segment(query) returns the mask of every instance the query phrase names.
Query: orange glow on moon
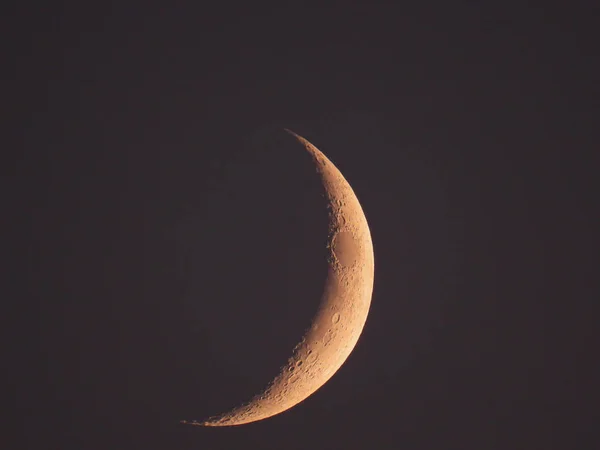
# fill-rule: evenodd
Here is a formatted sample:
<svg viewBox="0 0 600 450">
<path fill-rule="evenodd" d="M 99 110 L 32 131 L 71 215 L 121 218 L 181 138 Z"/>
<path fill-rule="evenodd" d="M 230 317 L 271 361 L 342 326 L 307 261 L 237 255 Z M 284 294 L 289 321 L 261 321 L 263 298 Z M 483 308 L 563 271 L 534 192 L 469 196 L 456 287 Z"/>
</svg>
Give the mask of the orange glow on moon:
<svg viewBox="0 0 600 450">
<path fill-rule="evenodd" d="M 374 256 L 370 231 L 364 213 L 354 192 L 341 173 L 326 156 L 304 138 L 286 129 L 303 144 L 314 160 L 321 178 L 329 204 L 328 272 L 322 299 L 310 327 L 277 377 L 273 379 L 265 389 L 248 402 L 230 411 L 202 422 L 182 421 L 187 424 L 206 426 L 234 426 L 262 420 L 288 410 L 304 400 L 326 383 L 342 365 L 354 348 L 364 327 L 370 306 L 374 280 Z"/>
</svg>

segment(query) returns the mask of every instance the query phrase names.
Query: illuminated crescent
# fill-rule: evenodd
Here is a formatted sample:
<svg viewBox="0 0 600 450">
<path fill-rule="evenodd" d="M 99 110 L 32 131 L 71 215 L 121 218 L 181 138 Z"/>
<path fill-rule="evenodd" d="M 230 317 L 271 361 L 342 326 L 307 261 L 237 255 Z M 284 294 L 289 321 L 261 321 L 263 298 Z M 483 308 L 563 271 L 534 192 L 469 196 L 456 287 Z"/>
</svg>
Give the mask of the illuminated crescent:
<svg viewBox="0 0 600 450">
<path fill-rule="evenodd" d="M 328 259 L 328 274 L 321 302 L 312 322 L 301 341 L 295 348 L 292 356 L 276 378 L 263 391 L 248 402 L 230 411 L 202 422 L 192 421 L 181 421 L 188 424 L 207 426 L 234 426 L 266 419 L 291 408 L 304 400 L 324 385 L 343 364 L 355 346 L 366 322 L 372 295 L 374 279 L 374 256 L 370 231 L 364 213 L 354 192 L 341 173 L 325 155 L 304 138 L 286 129 L 298 140 L 312 156 L 322 180 L 328 201 L 329 216 Z"/>
</svg>

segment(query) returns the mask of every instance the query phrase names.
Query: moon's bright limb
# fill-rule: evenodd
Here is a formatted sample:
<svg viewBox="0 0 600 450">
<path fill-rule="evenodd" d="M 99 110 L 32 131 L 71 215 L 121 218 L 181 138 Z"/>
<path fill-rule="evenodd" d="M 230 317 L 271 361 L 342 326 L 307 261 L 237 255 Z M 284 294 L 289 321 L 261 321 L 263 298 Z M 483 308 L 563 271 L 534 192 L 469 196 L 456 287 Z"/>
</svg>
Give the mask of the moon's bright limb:
<svg viewBox="0 0 600 450">
<path fill-rule="evenodd" d="M 348 182 L 328 158 L 308 141 L 290 130 L 286 130 L 298 139 L 312 156 L 319 172 L 327 195 L 329 212 L 328 261 L 328 274 L 322 299 L 311 325 L 278 376 L 264 390 L 247 403 L 219 416 L 211 418 L 203 422 L 182 421 L 189 424 L 207 426 L 235 426 L 261 420 L 283 412 L 301 402 L 327 382 L 345 361 L 355 346 L 364 327 L 370 306 L 374 279 L 374 257 L 370 231 L 360 204 Z"/>
</svg>

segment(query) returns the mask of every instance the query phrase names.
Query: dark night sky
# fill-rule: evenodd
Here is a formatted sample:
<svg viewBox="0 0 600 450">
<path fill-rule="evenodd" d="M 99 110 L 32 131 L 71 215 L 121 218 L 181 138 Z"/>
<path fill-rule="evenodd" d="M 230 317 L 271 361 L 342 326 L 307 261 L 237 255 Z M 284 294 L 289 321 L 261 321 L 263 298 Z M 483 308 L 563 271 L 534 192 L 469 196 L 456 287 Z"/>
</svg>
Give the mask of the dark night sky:
<svg viewBox="0 0 600 450">
<path fill-rule="evenodd" d="M 81 2 L 12 9 L 3 17 L 16 34 L 9 39 L 7 97 L 15 106 L 2 109 L 8 135 L 18 142 L 1 169 L 5 181 L 6 274 L 12 288 L 8 332 L 8 405 L 16 421 L 9 423 L 10 448 L 45 449 L 478 449 L 582 449 L 591 443 L 595 347 L 592 343 L 598 262 L 594 238 L 599 225 L 596 210 L 598 79 L 592 8 L 539 6 L 457 6 L 455 1 L 356 7 L 342 1 L 311 9 L 300 1 L 268 6 L 204 5 L 200 2 L 104 2 L 97 7 Z M 353 186 L 365 210 L 375 246 L 375 286 L 370 315 L 359 343 L 341 370 L 320 391 L 292 410 L 262 422 L 235 428 L 209 429 L 181 426 L 180 419 L 201 419 L 225 410 L 257 393 L 276 372 L 310 321 L 323 286 L 326 213 L 317 177 L 309 157 L 282 131 L 285 126 L 305 136 L 329 156 Z"/>
</svg>

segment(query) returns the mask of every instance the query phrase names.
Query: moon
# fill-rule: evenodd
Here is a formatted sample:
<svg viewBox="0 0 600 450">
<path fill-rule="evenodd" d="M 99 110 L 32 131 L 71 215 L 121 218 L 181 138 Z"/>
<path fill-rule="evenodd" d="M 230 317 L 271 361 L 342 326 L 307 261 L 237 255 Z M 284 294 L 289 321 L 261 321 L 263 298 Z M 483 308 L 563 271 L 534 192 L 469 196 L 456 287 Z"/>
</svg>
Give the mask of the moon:
<svg viewBox="0 0 600 450">
<path fill-rule="evenodd" d="M 328 272 L 321 301 L 312 322 L 286 364 L 265 389 L 248 402 L 230 411 L 203 421 L 181 421 L 187 424 L 215 427 L 241 425 L 265 419 L 286 411 L 304 400 L 320 388 L 338 371 L 355 347 L 367 319 L 371 301 L 374 279 L 374 253 L 369 227 L 361 206 L 353 190 L 341 173 L 325 155 L 304 138 L 287 129 L 285 129 L 303 145 L 314 160 L 324 188 L 328 204 L 329 216 L 327 249 Z"/>
</svg>

